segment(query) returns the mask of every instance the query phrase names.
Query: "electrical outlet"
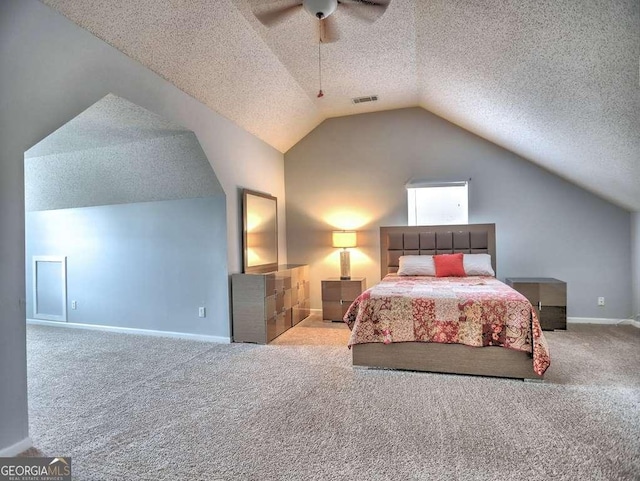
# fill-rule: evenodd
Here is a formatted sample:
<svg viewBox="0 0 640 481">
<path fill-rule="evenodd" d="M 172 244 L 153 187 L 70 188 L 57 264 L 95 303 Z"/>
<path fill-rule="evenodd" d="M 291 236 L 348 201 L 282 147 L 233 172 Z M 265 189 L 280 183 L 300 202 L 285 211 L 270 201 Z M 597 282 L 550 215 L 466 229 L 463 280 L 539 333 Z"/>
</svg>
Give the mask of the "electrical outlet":
<svg viewBox="0 0 640 481">
<path fill-rule="evenodd" d="M 76 310 L 77 308 L 77 301 L 75 300 L 74 299 L 71 303 L 71 308 L 72 310 Z"/>
<path fill-rule="evenodd" d="M 199 317 L 202 318 L 206 317 L 206 311 L 205 307 L 199 307 L 198 314 Z"/>
<path fill-rule="evenodd" d="M 598 306 L 605 306 L 605 298 L 603 297 L 598 297 Z"/>
</svg>

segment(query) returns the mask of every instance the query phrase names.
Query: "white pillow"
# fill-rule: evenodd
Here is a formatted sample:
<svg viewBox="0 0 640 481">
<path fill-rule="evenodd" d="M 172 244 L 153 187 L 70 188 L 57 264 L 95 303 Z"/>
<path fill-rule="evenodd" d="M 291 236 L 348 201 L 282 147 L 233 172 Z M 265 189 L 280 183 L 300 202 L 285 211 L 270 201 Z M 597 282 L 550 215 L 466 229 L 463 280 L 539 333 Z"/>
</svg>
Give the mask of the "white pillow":
<svg viewBox="0 0 640 481">
<path fill-rule="evenodd" d="M 408 255 L 399 257 L 399 268 L 397 274 L 401 276 L 436 276 L 435 267 L 432 255 Z"/>
<path fill-rule="evenodd" d="M 491 256 L 488 254 L 463 254 L 463 264 L 465 272 L 468 276 L 496 276 L 491 264 Z"/>
</svg>

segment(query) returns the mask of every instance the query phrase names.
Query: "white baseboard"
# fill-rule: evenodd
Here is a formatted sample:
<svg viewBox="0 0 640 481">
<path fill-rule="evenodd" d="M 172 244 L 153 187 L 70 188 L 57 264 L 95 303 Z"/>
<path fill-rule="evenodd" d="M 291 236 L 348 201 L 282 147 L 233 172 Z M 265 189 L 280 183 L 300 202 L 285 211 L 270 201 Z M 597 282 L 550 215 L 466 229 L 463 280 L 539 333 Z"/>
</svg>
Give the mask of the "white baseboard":
<svg viewBox="0 0 640 481">
<path fill-rule="evenodd" d="M 24 439 L 13 445 L 0 450 L 0 457 L 14 457 L 32 447 L 33 447 L 32 438 L 28 437 Z"/>
<path fill-rule="evenodd" d="M 93 330 L 131 334 L 159 337 L 163 337 L 192 340 L 219 343 L 229 344 L 231 341 L 229 337 L 215 336 L 164 331 L 142 329 L 100 325 L 41 320 L 39 319 L 27 319 L 27 324 L 41 325 L 70 328 Z"/>
<path fill-rule="evenodd" d="M 589 324 L 612 325 L 631 325 L 637 328 L 640 328 L 640 322 L 636 321 L 632 319 L 619 319 L 597 318 L 589 318 L 567 317 L 567 324 Z"/>
<path fill-rule="evenodd" d="M 640 320 L 636 320 L 630 319 L 629 320 L 625 320 L 620 324 L 631 325 L 637 328 L 640 328 Z"/>
<path fill-rule="evenodd" d="M 311 308 L 310 311 L 311 314 L 322 314 L 322 309 L 318 308 Z"/>
</svg>

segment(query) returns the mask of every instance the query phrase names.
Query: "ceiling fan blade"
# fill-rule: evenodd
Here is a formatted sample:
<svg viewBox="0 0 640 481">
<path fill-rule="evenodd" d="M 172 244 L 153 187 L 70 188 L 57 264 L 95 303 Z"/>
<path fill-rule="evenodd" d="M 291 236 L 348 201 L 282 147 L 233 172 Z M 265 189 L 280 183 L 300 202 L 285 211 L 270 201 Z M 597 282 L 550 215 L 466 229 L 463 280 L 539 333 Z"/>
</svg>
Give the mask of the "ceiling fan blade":
<svg viewBox="0 0 640 481">
<path fill-rule="evenodd" d="M 383 15 L 391 0 L 339 0 L 339 8 L 344 12 L 352 16 L 366 21 L 370 23 L 374 22 Z"/>
<path fill-rule="evenodd" d="M 337 28 L 335 19 L 331 15 L 330 17 L 324 18 L 319 21 L 320 27 L 320 43 L 331 43 L 336 42 L 339 38 L 339 33 Z"/>
<path fill-rule="evenodd" d="M 275 4 L 267 5 L 262 4 L 253 9 L 254 14 L 262 24 L 268 27 L 275 25 L 285 20 L 299 9 L 302 5 L 302 1 L 298 0 L 286 0 L 284 1 L 280 1 Z"/>
</svg>

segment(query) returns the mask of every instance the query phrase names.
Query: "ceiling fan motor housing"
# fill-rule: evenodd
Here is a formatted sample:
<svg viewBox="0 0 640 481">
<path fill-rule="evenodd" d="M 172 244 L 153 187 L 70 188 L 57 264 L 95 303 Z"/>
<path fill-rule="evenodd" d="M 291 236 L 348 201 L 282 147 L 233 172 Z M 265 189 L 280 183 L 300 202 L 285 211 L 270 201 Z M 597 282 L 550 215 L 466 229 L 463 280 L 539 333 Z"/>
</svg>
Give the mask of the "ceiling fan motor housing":
<svg viewBox="0 0 640 481">
<path fill-rule="evenodd" d="M 336 10 L 338 2 L 337 0 L 303 0 L 303 5 L 306 10 L 315 17 L 320 18 L 325 18 L 332 14 Z"/>
</svg>

